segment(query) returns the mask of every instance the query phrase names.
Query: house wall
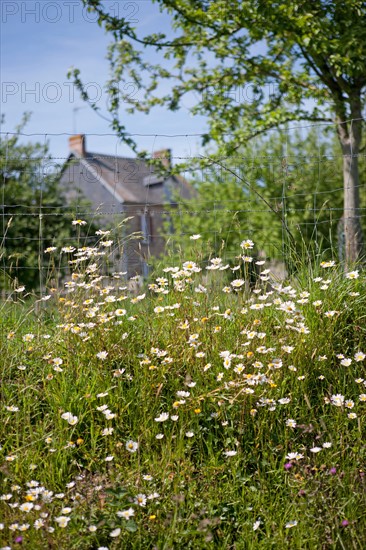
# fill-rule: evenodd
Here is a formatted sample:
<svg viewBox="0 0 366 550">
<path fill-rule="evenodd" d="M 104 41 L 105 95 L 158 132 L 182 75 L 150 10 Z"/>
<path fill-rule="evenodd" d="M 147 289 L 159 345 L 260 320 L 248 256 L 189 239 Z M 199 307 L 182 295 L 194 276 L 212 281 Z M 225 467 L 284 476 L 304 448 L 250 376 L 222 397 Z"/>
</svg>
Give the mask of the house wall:
<svg viewBox="0 0 366 550">
<path fill-rule="evenodd" d="M 75 163 L 71 161 L 69 166 L 65 170 L 60 179 L 60 186 L 64 191 L 68 204 L 83 205 L 87 201 L 89 204 L 88 210 L 93 212 L 97 223 L 99 218 L 103 226 L 112 219 L 110 217 L 123 211 L 123 206 L 122 202 L 112 195 L 100 182 L 98 178 L 98 171 L 94 174 L 87 169 L 78 159 Z"/>
<path fill-rule="evenodd" d="M 146 276 L 148 273 L 148 266 L 151 262 L 152 257 L 159 258 L 163 258 L 165 253 L 165 243 L 163 223 L 165 207 L 162 205 L 150 205 L 146 207 L 142 205 L 125 205 L 124 214 L 127 216 L 133 216 L 133 219 L 129 221 L 126 230 L 126 234 L 138 233 L 142 237 L 137 240 L 133 239 L 125 246 L 125 254 L 127 258 L 128 266 L 128 275 L 132 276 L 139 274 Z"/>
<path fill-rule="evenodd" d="M 81 161 L 77 159 L 66 167 L 60 179 L 60 185 L 64 190 L 67 202 L 75 204 L 75 214 L 79 217 L 86 217 L 90 220 L 92 212 L 94 224 L 101 229 L 116 227 L 123 219 L 131 216 L 132 219 L 122 226 L 120 238 L 120 243 L 115 242 L 114 263 L 114 271 L 127 271 L 127 277 L 148 274 L 148 266 L 151 262 L 152 257 L 163 258 L 165 253 L 165 244 L 163 223 L 168 206 L 161 204 L 148 204 L 151 193 L 146 189 L 147 204 L 137 204 L 125 203 L 111 194 L 110 190 L 103 186 L 99 174 L 89 170 Z M 170 180 L 163 186 L 154 186 L 153 190 L 154 194 L 158 193 L 167 204 L 172 200 L 172 188 L 175 182 Z M 143 236 L 137 239 L 137 234 Z M 85 200 L 88 204 L 85 209 Z M 136 183 L 137 186 L 142 184 Z"/>
</svg>

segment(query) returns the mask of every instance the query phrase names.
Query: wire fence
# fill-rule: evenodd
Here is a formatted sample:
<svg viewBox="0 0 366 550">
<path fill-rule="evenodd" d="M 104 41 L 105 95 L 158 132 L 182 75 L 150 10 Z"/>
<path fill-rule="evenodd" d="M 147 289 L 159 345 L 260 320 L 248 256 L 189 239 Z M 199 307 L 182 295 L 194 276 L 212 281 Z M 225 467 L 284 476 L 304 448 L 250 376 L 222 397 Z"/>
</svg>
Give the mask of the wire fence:
<svg viewBox="0 0 366 550">
<path fill-rule="evenodd" d="M 295 145 L 288 135 L 257 143 L 232 156 L 174 154 L 174 150 L 162 149 L 149 155 L 154 162 L 114 154 L 108 155 L 89 152 L 87 145 L 95 135 L 57 135 L 70 140 L 69 155 L 51 158 L 46 151 L 45 144 L 54 137 L 50 134 L 1 133 L 1 176 L 0 185 L 2 234 L 0 252 L 0 288 L 5 296 L 10 289 L 22 284 L 45 292 L 50 285 L 59 285 L 67 276 L 71 259 L 68 248 L 75 246 L 76 251 L 88 246 L 95 246 L 103 231 L 110 230 L 112 243 L 108 252 L 110 269 L 125 273 L 126 279 L 136 275 L 147 276 L 158 262 L 168 265 L 180 258 L 194 259 L 195 253 L 203 264 L 218 254 L 234 268 L 242 239 L 252 239 L 256 244 L 256 256 L 286 266 L 291 248 L 304 252 L 310 250 L 317 255 L 342 255 L 342 225 L 344 184 L 342 178 L 342 155 L 337 153 L 332 143 L 320 136 L 309 146 L 310 135 L 298 137 Z M 366 153 L 359 153 L 357 157 L 360 179 L 358 187 L 360 202 L 357 214 L 362 226 L 366 228 Z M 165 136 L 154 135 L 154 142 Z"/>
</svg>

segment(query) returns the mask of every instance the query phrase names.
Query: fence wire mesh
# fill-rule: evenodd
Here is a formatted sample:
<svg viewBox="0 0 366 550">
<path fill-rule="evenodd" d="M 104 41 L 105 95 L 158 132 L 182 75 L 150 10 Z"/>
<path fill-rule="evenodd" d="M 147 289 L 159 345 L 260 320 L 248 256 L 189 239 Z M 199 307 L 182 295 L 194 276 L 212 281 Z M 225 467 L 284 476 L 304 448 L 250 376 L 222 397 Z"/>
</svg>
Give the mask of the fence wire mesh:
<svg viewBox="0 0 366 550">
<path fill-rule="evenodd" d="M 90 152 L 85 144 L 93 141 L 93 134 L 79 136 L 79 149 L 70 150 L 70 155 L 50 157 L 45 145 L 56 137 L 67 141 L 68 135 L 1 134 L 1 212 L 2 222 L 0 286 L 4 296 L 17 285 L 25 284 L 44 292 L 51 286 L 60 284 L 67 276 L 70 259 L 68 248 L 94 246 L 102 231 L 111 230 L 110 269 L 125 272 L 127 277 L 148 275 L 158 262 L 168 265 L 179 257 L 189 259 L 199 252 L 202 263 L 218 254 L 234 268 L 240 240 L 247 238 L 256 242 L 256 255 L 286 265 L 290 246 L 302 251 L 311 249 L 314 254 L 342 254 L 341 224 L 344 212 L 343 203 L 342 155 L 338 154 L 333 144 L 321 136 L 321 129 L 315 127 L 316 138 L 297 134 L 297 145 L 293 144 L 289 131 L 276 142 L 270 139 L 255 143 L 230 157 L 220 158 L 216 155 L 174 154 L 174 136 L 170 136 L 169 156 L 164 148 L 154 155 L 162 161 L 160 166 L 114 153 L 109 155 Z M 359 189 L 360 203 L 357 213 L 362 225 L 366 227 L 366 153 L 357 154 L 360 177 Z M 153 135 L 154 144 L 167 136 Z M 189 136 L 178 136 L 189 141 Z M 118 150 L 117 137 L 114 151 Z"/>
</svg>

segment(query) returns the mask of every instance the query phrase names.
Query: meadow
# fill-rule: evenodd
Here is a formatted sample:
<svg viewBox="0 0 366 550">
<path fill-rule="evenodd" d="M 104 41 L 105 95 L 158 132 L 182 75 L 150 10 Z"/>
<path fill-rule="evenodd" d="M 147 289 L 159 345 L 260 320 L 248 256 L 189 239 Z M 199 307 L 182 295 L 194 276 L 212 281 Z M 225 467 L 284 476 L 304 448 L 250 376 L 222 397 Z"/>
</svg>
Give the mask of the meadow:
<svg viewBox="0 0 366 550">
<path fill-rule="evenodd" d="M 2 306 L 0 441 L 0 549 L 114 550 L 229 549 L 242 550 L 287 549 L 362 549 L 366 547 L 365 479 L 366 357 L 366 274 L 358 265 L 346 271 L 333 260 L 319 260 L 285 282 L 274 280 L 264 261 L 254 258 L 254 243 L 243 236 L 234 265 L 216 256 L 203 263 L 205 245 L 197 234 L 192 237 L 193 253 L 176 265 L 167 265 L 140 289 L 131 289 L 122 273 L 107 274 L 104 266 L 114 245 L 112 236 L 100 230 L 98 243 L 93 248 L 80 245 L 46 250 L 51 262 L 61 254 L 68 259 L 71 271 L 61 288 L 49 288 L 43 296 L 29 296 L 26 288 L 16 287 Z M 255 284 L 249 284 L 250 265 L 256 263 L 259 273 Z"/>
</svg>

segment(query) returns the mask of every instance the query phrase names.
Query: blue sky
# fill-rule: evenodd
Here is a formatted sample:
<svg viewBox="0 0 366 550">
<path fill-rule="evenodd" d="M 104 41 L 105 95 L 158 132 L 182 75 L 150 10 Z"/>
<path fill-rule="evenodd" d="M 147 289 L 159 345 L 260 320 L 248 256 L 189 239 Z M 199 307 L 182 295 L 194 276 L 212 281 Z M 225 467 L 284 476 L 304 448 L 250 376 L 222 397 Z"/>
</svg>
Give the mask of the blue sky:
<svg viewBox="0 0 366 550">
<path fill-rule="evenodd" d="M 53 136 L 52 134 L 84 133 L 88 135 L 87 149 L 94 152 L 134 156 L 129 148 L 119 143 L 115 136 L 98 136 L 93 134 L 113 134 L 107 122 L 99 117 L 84 103 L 67 78 L 67 72 L 71 65 L 79 68 L 84 82 L 88 84 L 89 94 L 96 94 L 103 113 L 107 115 L 106 98 L 103 87 L 108 77 L 108 63 L 105 58 L 110 38 L 95 22 L 95 16 L 86 12 L 79 0 L 1 0 L 1 113 L 6 115 L 2 130 L 12 132 L 25 111 L 32 112 L 32 117 L 25 130 L 28 134 L 41 134 L 28 139 L 36 141 L 49 140 L 51 154 L 60 160 L 68 154 L 67 135 Z M 148 114 L 126 115 L 125 123 L 129 132 L 141 134 L 153 134 L 152 138 L 138 138 L 139 147 L 151 151 L 166 147 L 172 148 L 174 156 L 189 156 L 197 153 L 200 139 L 186 135 L 204 132 L 205 119 L 191 116 L 188 110 L 189 97 L 180 110 L 174 113 L 160 109 Z M 149 0 L 107 0 L 105 4 L 111 13 L 129 18 L 145 34 L 170 30 L 170 18 L 160 13 L 157 7 Z M 159 137 L 154 134 L 184 134 L 184 137 Z"/>
</svg>

